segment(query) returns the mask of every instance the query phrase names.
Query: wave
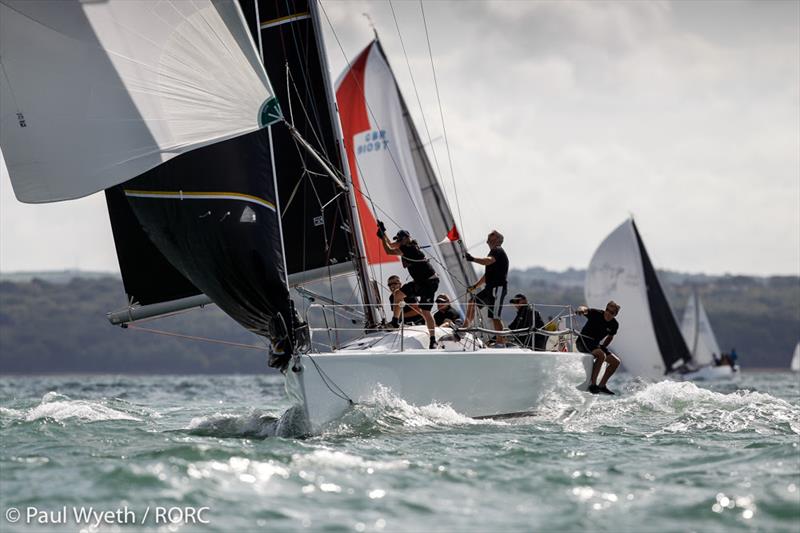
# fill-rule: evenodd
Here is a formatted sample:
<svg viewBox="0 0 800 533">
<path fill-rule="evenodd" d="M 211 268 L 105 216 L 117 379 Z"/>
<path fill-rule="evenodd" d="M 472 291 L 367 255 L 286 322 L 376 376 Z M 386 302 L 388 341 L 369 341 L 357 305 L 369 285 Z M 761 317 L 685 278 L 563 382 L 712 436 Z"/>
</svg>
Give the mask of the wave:
<svg viewBox="0 0 800 533">
<path fill-rule="evenodd" d="M 601 426 L 616 427 L 623 426 L 629 429 L 640 429 L 650 436 L 663 433 L 713 432 L 735 433 L 740 432 L 755 432 L 763 434 L 800 434 L 800 407 L 765 393 L 743 390 L 726 393 L 718 392 L 699 387 L 695 383 L 666 381 L 651 384 L 639 381 L 631 384 L 631 394 L 621 398 L 589 397 L 571 415 L 563 418 L 564 429 L 578 431 L 589 431 Z M 550 417 L 554 421 L 558 421 L 558 417 Z"/>
<path fill-rule="evenodd" d="M 0 408 L 0 416 L 16 421 L 32 422 L 40 420 L 52 420 L 60 422 L 71 419 L 77 419 L 90 422 L 117 420 L 142 421 L 140 417 L 130 413 L 110 407 L 108 403 L 116 403 L 121 404 L 125 402 L 117 400 L 92 401 L 88 400 L 74 400 L 65 395 L 52 391 L 43 396 L 40 403 L 28 409 L 22 409 Z"/>
<path fill-rule="evenodd" d="M 187 430 L 191 435 L 227 438 L 265 438 L 277 435 L 275 429 L 278 418 L 272 415 L 263 413 L 258 410 L 254 410 L 249 413 L 243 415 L 216 413 L 212 415 L 193 418 L 190 422 Z"/>
</svg>

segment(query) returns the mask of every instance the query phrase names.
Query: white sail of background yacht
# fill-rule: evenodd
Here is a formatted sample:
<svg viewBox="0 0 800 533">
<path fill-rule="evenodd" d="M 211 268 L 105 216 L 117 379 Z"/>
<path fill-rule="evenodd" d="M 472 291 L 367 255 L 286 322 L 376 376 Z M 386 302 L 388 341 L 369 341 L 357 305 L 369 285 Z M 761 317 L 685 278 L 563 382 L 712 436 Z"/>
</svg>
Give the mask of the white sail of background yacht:
<svg viewBox="0 0 800 533">
<path fill-rule="evenodd" d="M 795 347 L 793 354 L 792 360 L 790 366 L 791 370 L 796 372 L 800 372 L 800 342 L 799 340 Z"/>
<path fill-rule="evenodd" d="M 721 351 L 701 299 L 694 291 L 690 296 L 681 323 L 681 331 L 690 350 L 695 364 L 699 366 L 714 364 L 716 359 L 720 359 Z"/>
</svg>

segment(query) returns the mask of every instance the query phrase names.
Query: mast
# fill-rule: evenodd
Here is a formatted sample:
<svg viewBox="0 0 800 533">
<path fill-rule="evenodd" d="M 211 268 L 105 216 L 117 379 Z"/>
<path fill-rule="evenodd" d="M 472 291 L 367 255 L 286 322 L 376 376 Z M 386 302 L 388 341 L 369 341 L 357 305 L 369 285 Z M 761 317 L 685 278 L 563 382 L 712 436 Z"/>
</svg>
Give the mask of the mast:
<svg viewBox="0 0 800 533">
<path fill-rule="evenodd" d="M 369 281 L 367 260 L 364 251 L 364 239 L 356 203 L 355 189 L 352 178 L 346 152 L 344 148 L 344 139 L 337 108 L 334 93 L 329 75 L 329 67 L 322 33 L 317 0 L 309 0 L 309 9 L 312 19 L 312 26 L 315 32 L 320 60 L 323 67 L 325 90 L 327 94 L 328 109 L 335 132 L 336 138 L 336 143 L 342 162 L 342 166 L 346 179 L 348 195 L 347 209 L 350 219 L 351 237 L 352 245 L 355 255 L 353 259 L 361 288 L 365 307 L 365 314 L 367 325 L 373 325 L 377 323 L 374 305 L 378 303 L 374 300 Z"/>
<path fill-rule="evenodd" d="M 695 287 L 692 294 L 694 307 L 694 332 L 693 345 L 691 353 L 693 358 L 696 358 L 699 338 L 700 319 L 699 312 L 699 299 L 697 295 L 697 291 Z"/>
</svg>

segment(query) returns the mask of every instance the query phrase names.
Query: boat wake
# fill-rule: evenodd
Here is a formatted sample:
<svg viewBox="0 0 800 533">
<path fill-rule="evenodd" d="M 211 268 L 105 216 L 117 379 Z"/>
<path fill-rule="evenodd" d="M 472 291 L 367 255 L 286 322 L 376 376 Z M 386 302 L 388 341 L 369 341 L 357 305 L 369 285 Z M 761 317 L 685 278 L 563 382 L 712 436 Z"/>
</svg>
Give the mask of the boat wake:
<svg viewBox="0 0 800 533">
<path fill-rule="evenodd" d="M 254 409 L 243 415 L 218 413 L 208 416 L 199 417 L 192 419 L 186 431 L 192 435 L 222 438 L 252 438 L 263 439 L 271 437 L 297 438 L 307 435 L 307 425 L 301 408 L 295 406 L 289 409 L 279 417 L 269 413 Z"/>
<path fill-rule="evenodd" d="M 363 436 L 383 433 L 425 429 L 429 430 L 442 429 L 465 425 L 490 425 L 505 424 L 501 421 L 471 418 L 459 413 L 447 404 L 433 403 L 422 406 L 413 406 L 392 392 L 390 388 L 379 385 L 366 400 L 355 405 L 351 410 L 338 420 L 332 423 L 323 433 L 327 435 L 334 434 L 355 434 Z"/>
</svg>

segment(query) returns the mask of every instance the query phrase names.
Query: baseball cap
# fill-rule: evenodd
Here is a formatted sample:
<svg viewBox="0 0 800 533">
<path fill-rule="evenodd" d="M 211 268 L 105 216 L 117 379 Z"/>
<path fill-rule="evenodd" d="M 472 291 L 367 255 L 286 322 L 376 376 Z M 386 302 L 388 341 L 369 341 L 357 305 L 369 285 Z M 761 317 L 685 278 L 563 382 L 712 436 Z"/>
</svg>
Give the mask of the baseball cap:
<svg viewBox="0 0 800 533">
<path fill-rule="evenodd" d="M 520 300 L 522 299 L 526 299 L 527 301 L 527 297 L 523 294 L 519 293 L 517 294 L 509 300 L 509 303 L 516 303 Z"/>
<path fill-rule="evenodd" d="M 435 302 L 438 303 L 450 303 L 450 301 L 449 297 L 445 294 L 441 294 L 436 297 Z"/>
<path fill-rule="evenodd" d="M 410 237 L 410 233 L 406 230 L 400 229 L 397 233 L 394 239 L 396 240 L 400 240 L 405 237 Z"/>
</svg>

